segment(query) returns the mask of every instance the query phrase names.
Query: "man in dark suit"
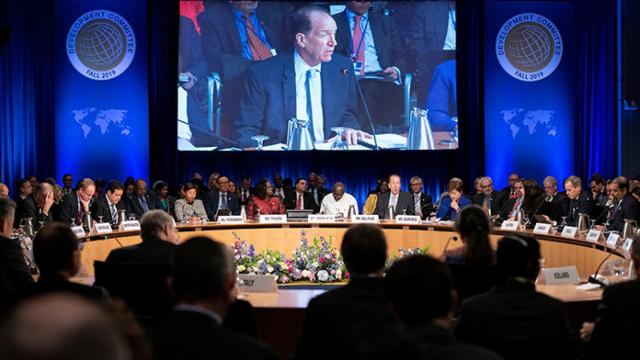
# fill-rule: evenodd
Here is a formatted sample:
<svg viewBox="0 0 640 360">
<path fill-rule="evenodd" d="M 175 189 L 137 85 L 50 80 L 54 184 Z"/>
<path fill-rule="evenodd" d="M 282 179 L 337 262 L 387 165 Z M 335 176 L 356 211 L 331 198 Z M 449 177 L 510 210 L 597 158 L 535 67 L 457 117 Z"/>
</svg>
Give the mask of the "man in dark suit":
<svg viewBox="0 0 640 360">
<path fill-rule="evenodd" d="M 631 281 L 625 281 L 606 287 L 603 293 L 602 302 L 599 306 L 595 323 L 585 323 L 581 331 L 581 337 L 589 340 L 585 347 L 585 359 L 602 359 L 609 358 L 614 359 L 628 357 L 629 347 L 618 346 L 614 344 L 633 344 L 637 339 L 637 335 L 640 331 L 640 312 L 637 306 L 640 296 L 640 238 L 635 234 L 630 251 L 633 262 L 636 279 Z"/>
<path fill-rule="evenodd" d="M 105 261 L 114 263 L 159 264 L 169 264 L 179 239 L 179 235 L 172 217 L 162 210 L 152 210 L 143 216 L 140 222 L 142 243 L 112 250 Z"/>
<path fill-rule="evenodd" d="M 543 185 L 545 194 L 544 202 L 540 206 L 538 213 L 542 215 L 548 223 L 552 224 L 555 226 L 562 221 L 562 217 L 567 215 L 570 201 L 566 195 L 558 192 L 557 181 L 555 177 L 551 176 L 547 176 L 543 181 Z"/>
<path fill-rule="evenodd" d="M 622 176 L 614 179 L 611 183 L 612 194 L 615 198 L 615 205 L 607 221 L 610 224 L 606 227 L 610 230 L 622 231 L 625 224 L 625 220 L 635 220 L 636 224 L 640 224 L 640 205 L 636 199 L 629 192 L 630 185 L 629 180 Z"/>
<path fill-rule="evenodd" d="M 216 141 L 211 137 L 205 110 L 203 112 L 203 105 L 207 105 L 207 63 L 203 55 L 201 39 L 191 19 L 184 16 L 180 16 L 180 25 L 179 56 L 178 67 L 180 74 L 179 83 L 182 88 L 187 94 L 186 108 L 191 135 L 190 142 L 195 146 L 212 146 Z"/>
<path fill-rule="evenodd" d="M 319 210 L 319 205 L 316 204 L 311 193 L 307 192 L 307 183 L 306 179 L 302 178 L 297 178 L 295 185 L 295 189 L 286 195 L 284 204 L 286 209 L 311 209 L 316 214 Z"/>
<path fill-rule="evenodd" d="M 336 37 L 337 43 L 336 52 L 353 59 L 355 73 L 360 76 L 371 75 L 380 75 L 389 81 L 371 80 L 361 80 L 360 84 L 374 123 L 378 133 L 398 132 L 407 129 L 401 118 L 403 97 L 401 84 L 402 76 L 408 67 L 403 44 L 394 20 L 381 11 L 370 11 L 371 1 L 346 1 L 346 11 L 333 15 L 338 27 Z M 361 123 L 361 128 L 369 128 L 369 123 Z M 367 121 L 366 116 L 360 116 L 361 120 Z"/>
<path fill-rule="evenodd" d="M 10 199 L 0 198 L 0 312 L 11 302 L 14 301 L 19 294 L 32 285 L 34 281 L 28 269 L 19 244 L 16 239 L 11 239 L 16 208 L 16 204 Z"/>
<path fill-rule="evenodd" d="M 238 113 L 242 90 L 243 79 L 247 70 L 252 63 L 264 60 L 276 54 L 282 53 L 291 48 L 289 19 L 292 9 L 290 4 L 280 2 L 236 1 L 230 1 L 210 6 L 198 16 L 198 22 L 201 28 L 201 35 L 203 52 L 208 63 L 209 72 L 219 72 L 223 81 L 222 94 L 224 123 L 222 127 L 223 135 L 229 136 L 233 134 L 233 125 Z"/>
<path fill-rule="evenodd" d="M 415 215 L 415 208 L 413 198 L 409 193 L 400 190 L 400 175 L 393 174 L 389 178 L 388 186 L 390 191 L 379 195 L 374 212 L 374 214 L 378 214 L 380 219 L 384 219 L 387 215 L 389 206 L 394 206 L 395 214 L 404 215 Z"/>
<path fill-rule="evenodd" d="M 250 338 L 222 328 L 223 320 L 235 299 L 236 273 L 231 255 L 225 245 L 205 237 L 195 237 L 183 243 L 176 248 L 173 262 L 171 287 L 178 303 L 173 312 L 163 319 L 152 334 L 154 351 L 157 359 L 206 359 L 210 358 L 231 359 L 275 359 L 275 355 L 268 346 Z"/>
<path fill-rule="evenodd" d="M 77 225 L 82 224 L 82 214 L 90 211 L 91 206 L 96 187 L 94 181 L 86 177 L 85 179 L 81 180 L 76 187 L 77 190 L 63 197 L 59 220 L 68 224 L 73 222 Z"/>
<path fill-rule="evenodd" d="M 83 247 L 67 223 L 53 223 L 42 228 L 37 234 L 33 241 L 33 251 L 34 259 L 40 271 L 40 276 L 36 285 L 29 295 L 32 296 L 56 292 L 71 293 L 92 301 L 106 303 L 108 296 L 103 288 L 87 286 L 69 281 L 71 278 L 77 275 L 81 267 L 80 253 Z"/>
<path fill-rule="evenodd" d="M 207 215 L 209 219 L 215 219 L 219 210 L 224 209 L 229 210 L 232 215 L 240 215 L 240 200 L 238 195 L 229 191 L 229 177 L 222 175 L 218 177 L 217 182 L 218 190 L 208 192 L 205 198 L 204 205 Z"/>
<path fill-rule="evenodd" d="M 501 359 L 498 355 L 481 348 L 463 343 L 455 340 L 451 333 L 454 326 L 454 316 L 456 305 L 455 291 L 453 287 L 453 279 L 446 265 L 436 259 L 426 255 L 413 255 L 396 261 L 387 272 L 384 280 L 386 296 L 389 300 L 400 323 L 418 347 L 424 359 Z"/>
<path fill-rule="evenodd" d="M 591 216 L 594 208 L 594 202 L 589 191 L 584 190 L 582 186 L 582 182 L 579 177 L 572 175 L 565 180 L 564 185 L 567 196 L 570 200 L 566 221 L 568 226 L 576 226 L 579 218 L 579 214 L 586 214 Z"/>
<path fill-rule="evenodd" d="M 538 241 L 532 237 L 524 235 L 508 235 L 499 242 L 496 257 L 497 264 L 502 283 L 487 293 L 473 297 L 463 302 L 455 332 L 458 339 L 496 351 L 507 359 L 540 359 L 549 355 L 549 349 L 553 349 L 553 359 L 575 359 L 575 351 L 567 316 L 566 308 L 563 302 L 536 291 L 534 282 L 539 270 L 540 249 Z"/>
<path fill-rule="evenodd" d="M 126 211 L 126 207 L 121 199 L 124 192 L 124 187 L 117 181 L 111 181 L 108 186 L 105 194 L 96 199 L 92 207 L 92 218 L 97 221 L 101 221 L 110 223 L 113 225 L 118 225 L 118 213 L 121 209 Z"/>
<path fill-rule="evenodd" d="M 146 182 L 142 179 L 138 179 L 135 183 L 135 187 L 134 192 L 126 196 L 126 202 L 127 212 L 129 216 L 133 215 L 138 219 L 139 219 L 150 210 L 159 209 L 163 209 L 159 199 L 154 192 L 148 192 Z"/>
<path fill-rule="evenodd" d="M 315 203 L 319 206 L 321 205 L 322 201 L 326 195 L 330 193 L 330 191 L 324 187 L 326 180 L 323 175 L 318 175 L 312 172 L 309 175 L 308 189 L 306 190 L 311 194 L 313 198 Z M 320 178 L 324 178 L 321 180 Z"/>
<path fill-rule="evenodd" d="M 337 28 L 334 20 L 325 10 L 319 7 L 309 6 L 298 9 L 292 17 L 292 26 L 295 37 L 295 49 L 293 53 L 284 53 L 252 66 L 245 79 L 244 90 L 240 106 L 240 113 L 236 123 L 236 140 L 247 147 L 255 146 L 255 142 L 250 138 L 259 134 L 269 136 L 268 144 L 287 143 L 287 139 L 290 119 L 297 119 L 307 127 L 314 143 L 337 139 L 332 128 L 337 127 L 347 128 L 341 135 L 348 144 L 355 144 L 360 139 L 372 136 L 359 130 L 359 123 L 357 118 L 358 100 L 352 62 L 349 59 L 333 53 L 336 45 L 334 34 Z"/>
<path fill-rule="evenodd" d="M 20 214 L 20 219 L 16 219 L 19 225 L 23 220 L 28 218 L 32 219 L 33 230 L 37 230 L 44 225 L 53 222 L 52 209 L 54 202 L 53 186 L 45 182 L 43 182 L 36 185 L 35 191 L 32 196 L 33 196 L 34 202 L 22 201 L 22 211 Z"/>
<path fill-rule="evenodd" d="M 499 214 L 502 208 L 504 201 L 503 193 L 494 190 L 493 183 L 491 178 L 487 176 L 480 178 L 479 184 L 480 188 L 482 189 L 482 193 L 475 195 L 472 199 L 472 203 L 482 207 L 486 214 L 490 216 Z"/>
<path fill-rule="evenodd" d="M 384 234 L 378 226 L 370 224 L 358 224 L 349 228 L 345 234 L 341 246 L 341 250 L 347 270 L 352 274 L 349 283 L 343 287 L 326 293 L 316 297 L 310 301 L 306 311 L 303 327 L 296 354 L 296 359 L 322 359 L 327 357 L 323 351 L 318 351 L 317 342 L 319 338 L 323 338 L 323 344 L 329 348 L 340 348 L 350 343 L 349 330 L 366 323 L 376 321 L 392 322 L 393 317 L 388 307 L 384 292 L 383 274 L 387 255 L 387 242 Z M 323 336 L 328 333 L 335 334 L 329 337 Z"/>
<path fill-rule="evenodd" d="M 15 212 L 14 227 L 17 228 L 20 224 L 21 219 L 26 218 L 25 213 L 29 212 L 33 212 L 35 208 L 35 201 L 33 197 L 33 188 L 31 183 L 28 178 L 23 178 L 18 181 L 17 185 L 18 191 L 18 195 L 14 199 L 17 208 Z"/>
<path fill-rule="evenodd" d="M 411 194 L 413 197 L 414 213 L 419 216 L 423 219 L 425 219 L 434 211 L 434 207 L 433 202 L 431 195 L 422 192 L 422 188 L 423 182 L 421 178 L 417 176 L 415 176 L 410 179 L 410 186 Z"/>
<path fill-rule="evenodd" d="M 416 63 L 416 75 L 419 87 L 418 92 L 418 99 L 425 99 L 435 65 L 449 58 L 448 54 L 455 54 L 456 46 L 456 12 L 455 1 L 426 1 L 417 3 L 415 10 L 408 39 L 409 50 Z"/>
</svg>

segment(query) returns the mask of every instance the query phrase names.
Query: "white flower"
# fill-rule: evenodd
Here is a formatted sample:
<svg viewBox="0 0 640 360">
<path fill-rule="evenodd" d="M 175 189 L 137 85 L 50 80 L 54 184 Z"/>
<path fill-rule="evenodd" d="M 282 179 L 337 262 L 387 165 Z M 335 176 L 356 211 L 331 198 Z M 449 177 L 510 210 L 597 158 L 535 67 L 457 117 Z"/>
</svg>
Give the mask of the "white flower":
<svg viewBox="0 0 640 360">
<path fill-rule="evenodd" d="M 240 255 L 235 255 L 235 260 L 239 260 L 240 259 Z"/>
<path fill-rule="evenodd" d="M 239 265 L 237 269 L 239 271 L 237 272 L 242 272 L 246 270 L 246 267 L 243 265 Z"/>
<path fill-rule="evenodd" d="M 335 275 L 336 279 L 340 279 L 342 278 L 342 274 L 341 270 L 337 269 Z"/>
<path fill-rule="evenodd" d="M 271 266 L 267 266 L 267 271 L 268 273 L 272 273 L 274 270 L 275 269 Z"/>
<path fill-rule="evenodd" d="M 318 262 L 314 262 L 310 265 L 312 265 L 312 267 L 317 268 L 319 266 Z"/>
<path fill-rule="evenodd" d="M 328 281 L 329 277 L 329 275 L 327 271 L 325 270 L 320 270 L 317 274 L 317 276 L 318 280 L 323 282 Z"/>
<path fill-rule="evenodd" d="M 252 266 L 252 271 L 256 273 L 260 272 L 259 271 L 259 268 L 258 268 L 254 266 L 253 268 Z"/>
<path fill-rule="evenodd" d="M 305 270 L 302 271 L 302 276 L 308 278 L 310 276 L 310 272 L 309 271 L 305 269 Z"/>
</svg>

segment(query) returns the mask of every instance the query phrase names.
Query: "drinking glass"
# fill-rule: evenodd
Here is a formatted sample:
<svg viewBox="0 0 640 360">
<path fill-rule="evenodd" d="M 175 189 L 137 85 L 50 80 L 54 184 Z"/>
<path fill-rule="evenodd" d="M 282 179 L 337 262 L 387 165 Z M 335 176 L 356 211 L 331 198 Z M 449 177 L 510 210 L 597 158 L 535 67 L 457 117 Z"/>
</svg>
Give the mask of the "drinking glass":
<svg viewBox="0 0 640 360">
<path fill-rule="evenodd" d="M 270 139 L 270 137 L 265 135 L 255 135 L 257 136 L 253 136 L 251 139 L 257 142 L 257 151 L 262 151 L 263 149 L 263 142 Z"/>
</svg>

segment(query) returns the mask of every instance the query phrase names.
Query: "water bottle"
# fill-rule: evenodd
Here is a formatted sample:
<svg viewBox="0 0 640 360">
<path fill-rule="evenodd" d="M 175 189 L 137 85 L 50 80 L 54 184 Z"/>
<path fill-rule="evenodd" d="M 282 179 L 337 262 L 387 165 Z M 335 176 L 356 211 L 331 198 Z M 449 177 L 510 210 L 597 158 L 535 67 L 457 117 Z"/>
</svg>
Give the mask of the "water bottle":
<svg viewBox="0 0 640 360">
<path fill-rule="evenodd" d="M 314 150 L 314 145 L 311 134 L 309 128 L 310 123 L 308 120 L 292 118 L 289 122 L 289 130 L 287 146 L 288 146 L 288 150 L 299 150 L 303 151 L 308 150 Z"/>
<path fill-rule="evenodd" d="M 412 150 L 431 150 L 435 149 L 435 145 L 428 117 L 428 110 L 424 110 L 416 107 L 411 111 L 410 126 L 407 139 L 407 149 Z"/>
</svg>

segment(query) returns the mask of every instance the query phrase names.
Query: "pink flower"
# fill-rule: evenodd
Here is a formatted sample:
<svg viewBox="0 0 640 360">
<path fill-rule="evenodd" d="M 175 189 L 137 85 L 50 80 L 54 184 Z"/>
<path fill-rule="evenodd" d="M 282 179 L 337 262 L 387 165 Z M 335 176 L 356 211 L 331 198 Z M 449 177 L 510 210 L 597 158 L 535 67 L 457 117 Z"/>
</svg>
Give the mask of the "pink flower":
<svg viewBox="0 0 640 360">
<path fill-rule="evenodd" d="M 323 257 L 320 257 L 319 262 L 321 263 L 323 263 L 327 260 Z"/>
</svg>

